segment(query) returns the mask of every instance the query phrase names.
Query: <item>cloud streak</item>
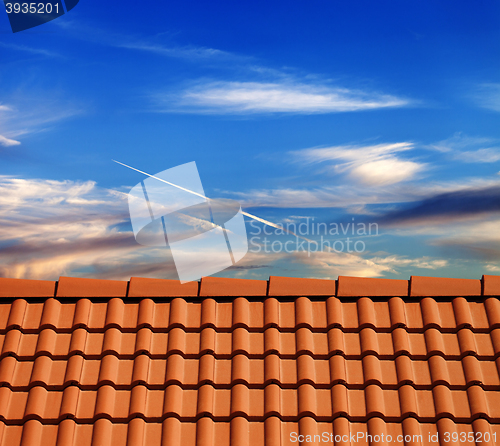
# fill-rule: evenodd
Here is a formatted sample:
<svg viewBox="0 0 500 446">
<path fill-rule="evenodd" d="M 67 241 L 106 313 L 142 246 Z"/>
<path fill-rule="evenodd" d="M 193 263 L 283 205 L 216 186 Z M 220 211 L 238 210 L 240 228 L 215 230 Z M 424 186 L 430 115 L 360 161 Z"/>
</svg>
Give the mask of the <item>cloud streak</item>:
<svg viewBox="0 0 500 446">
<path fill-rule="evenodd" d="M 483 216 L 493 213 L 500 215 L 500 186 L 483 189 L 473 189 L 457 191 L 438 195 L 428 198 L 409 208 L 404 210 L 399 210 L 388 214 L 380 218 L 381 223 L 394 224 L 418 224 L 422 223 L 427 224 L 433 221 L 438 222 L 456 221 L 457 218 L 465 218 L 473 216 Z"/>
<path fill-rule="evenodd" d="M 39 48 L 28 47 L 28 46 L 10 43 L 0 42 L 0 47 L 16 51 L 19 51 L 28 53 L 38 55 L 49 57 L 60 57 L 58 54 L 48 50 Z"/>
<path fill-rule="evenodd" d="M 409 160 L 402 159 L 396 154 L 414 149 L 413 143 L 404 142 L 392 144 L 381 144 L 369 146 L 339 146 L 324 148 L 314 148 L 291 152 L 297 160 L 311 164 L 329 162 L 334 162 L 333 169 L 334 173 L 342 173 L 347 172 L 352 179 L 365 185 L 372 186 L 384 186 L 410 180 L 425 168 L 425 164 Z"/>
<path fill-rule="evenodd" d="M 6 105 L 0 105 L 0 145 L 7 146 L 12 146 L 20 144 L 18 137 L 46 130 L 52 125 L 63 120 L 68 119 L 82 113 L 82 109 L 73 105 L 44 97 L 34 95 L 30 97 L 17 97 L 16 106 Z"/>
<path fill-rule="evenodd" d="M 222 81 L 202 83 L 186 89 L 178 95 L 166 94 L 155 96 L 155 100 L 162 111 L 179 111 L 190 113 L 233 114 L 291 113 L 300 114 L 317 114 L 359 111 L 407 106 L 410 101 L 387 94 L 382 94 L 342 88 L 288 81 L 280 82 L 238 82 Z"/>
<path fill-rule="evenodd" d="M 497 140 L 491 138 L 477 137 L 471 137 L 460 133 L 456 133 L 451 137 L 429 146 L 431 148 L 447 154 L 451 159 L 468 163 L 492 163 L 500 161 L 500 146 Z"/>
<path fill-rule="evenodd" d="M 482 83 L 477 86 L 475 90 L 471 95 L 472 100 L 476 103 L 477 106 L 496 112 L 500 112 L 500 83 Z"/>
<path fill-rule="evenodd" d="M 8 147 L 13 146 L 19 145 L 21 144 L 19 141 L 7 138 L 1 135 L 0 136 L 0 146 Z"/>
<path fill-rule="evenodd" d="M 221 50 L 210 48 L 191 45 L 185 46 L 168 46 L 155 43 L 140 41 L 134 41 L 136 42 L 121 43 L 115 44 L 116 47 L 140 51 L 156 54 L 162 56 L 194 60 L 207 60 L 211 59 L 218 60 L 224 60 L 243 59 L 243 57 Z"/>
</svg>

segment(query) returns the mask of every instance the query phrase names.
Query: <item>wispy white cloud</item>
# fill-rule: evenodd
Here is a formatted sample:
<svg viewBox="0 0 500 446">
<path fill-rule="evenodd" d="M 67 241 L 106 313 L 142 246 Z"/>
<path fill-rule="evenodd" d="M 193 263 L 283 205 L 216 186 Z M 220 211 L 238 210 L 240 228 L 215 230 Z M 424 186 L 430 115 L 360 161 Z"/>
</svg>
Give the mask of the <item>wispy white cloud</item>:
<svg viewBox="0 0 500 446">
<path fill-rule="evenodd" d="M 381 144 L 369 146 L 339 146 L 324 148 L 314 148 L 291 152 L 297 160 L 308 163 L 334 162 L 339 160 L 344 162 L 333 164 L 333 172 L 338 173 L 348 172 L 350 177 L 363 184 L 371 186 L 384 186 L 412 179 L 425 168 L 425 164 L 400 158 L 396 154 L 413 149 L 414 145 L 408 142 L 392 144 Z"/>
<path fill-rule="evenodd" d="M 35 48 L 23 45 L 17 44 L 12 43 L 0 42 L 0 47 L 16 51 L 26 52 L 31 54 L 44 56 L 51 57 L 60 57 L 60 55 L 56 53 L 43 48 Z"/>
<path fill-rule="evenodd" d="M 498 265 L 488 264 L 485 266 L 486 270 L 493 272 L 500 272 L 500 266 Z"/>
<path fill-rule="evenodd" d="M 55 24 L 62 29 L 65 34 L 73 38 L 93 43 L 117 48 L 121 48 L 150 53 L 161 56 L 188 60 L 193 62 L 222 61 L 234 60 L 235 61 L 249 60 L 252 58 L 239 55 L 231 52 L 199 45 L 182 45 L 171 42 L 160 41 L 159 36 L 166 33 L 161 33 L 154 36 L 137 36 L 115 32 L 93 26 L 74 20 L 67 20 L 63 21 L 59 21 Z"/>
<path fill-rule="evenodd" d="M 441 194 L 496 187 L 500 186 L 500 180 L 499 175 L 489 178 L 464 178 L 463 180 L 414 182 L 400 183 L 396 188 L 392 185 L 382 186 L 376 188 L 342 182 L 338 185 L 330 185 L 318 187 L 252 189 L 242 192 L 224 192 L 229 196 L 236 197 L 245 207 L 308 208 L 358 208 L 366 205 L 411 203 L 416 202 Z"/>
<path fill-rule="evenodd" d="M 167 45 L 143 41 L 131 41 L 123 43 L 123 38 L 120 42 L 113 45 L 117 47 L 152 53 L 162 56 L 194 60 L 203 59 L 201 60 L 216 59 L 228 60 L 231 59 L 243 59 L 243 58 L 232 53 L 217 49 L 191 45 L 185 46 Z"/>
<path fill-rule="evenodd" d="M 482 83 L 477 86 L 470 96 L 477 106 L 494 111 L 500 112 L 500 83 Z"/>
<path fill-rule="evenodd" d="M 72 21 L 64 21 L 56 24 L 73 37 L 98 44 L 197 62 L 207 66 L 214 65 L 225 70 L 238 73 L 237 81 L 234 77 L 227 77 L 223 80 L 209 80 L 203 79 L 182 90 L 157 92 L 150 95 L 155 106 L 154 110 L 160 112 L 174 112 L 214 114 L 298 113 L 302 114 L 348 112 L 401 107 L 415 104 L 416 101 L 394 95 L 379 92 L 333 85 L 320 81 L 314 74 L 306 73 L 296 78 L 288 73 L 298 71 L 288 67 L 277 69 L 269 66 L 252 56 L 199 45 L 185 45 L 162 41 L 157 36 L 131 36 L 91 27 Z"/>
<path fill-rule="evenodd" d="M 465 151 L 455 155 L 454 159 L 469 163 L 491 163 L 500 161 L 500 148 L 486 148 L 482 149 L 479 149 L 475 151 Z"/>
<path fill-rule="evenodd" d="M 319 252 L 309 253 L 301 251 L 288 253 L 280 252 L 249 252 L 238 265 L 221 274 L 226 276 L 230 273 L 238 277 L 255 278 L 263 278 L 258 274 L 262 274 L 261 269 L 268 268 L 272 275 L 273 269 L 285 264 L 288 274 L 292 273 L 299 274 L 303 277 L 330 279 L 335 279 L 340 275 L 362 277 L 380 277 L 390 274 L 401 274 L 403 269 L 416 269 L 438 270 L 442 268 L 446 268 L 449 264 L 447 260 L 429 257 L 411 258 L 403 256 L 391 255 L 356 254 L 332 252 Z"/>
<path fill-rule="evenodd" d="M 450 155 L 450 158 L 459 161 L 470 163 L 490 163 L 500 161 L 500 145 L 498 140 L 492 138 L 478 137 L 470 137 L 460 132 L 455 134 L 451 137 L 431 145 L 428 147 Z"/>
<path fill-rule="evenodd" d="M 410 268 L 429 269 L 436 270 L 447 266 L 448 262 L 443 259 L 435 259 L 428 257 L 415 258 L 393 255 L 381 256 L 357 255 L 345 253 L 325 252 L 319 252 L 312 255 L 302 252 L 293 253 L 293 261 L 300 264 L 313 269 L 314 273 L 321 277 L 335 278 L 339 275 L 344 275 L 362 277 L 378 277 L 386 275 L 388 273 L 396 274 L 400 273 L 402 268 Z"/>
<path fill-rule="evenodd" d="M 0 136 L 0 145 L 6 147 L 18 145 L 22 144 L 19 141 L 7 138 L 1 135 Z"/>
<path fill-rule="evenodd" d="M 186 89 L 179 94 L 158 94 L 153 97 L 161 111 L 180 111 L 193 113 L 238 114 L 274 113 L 299 113 L 303 114 L 322 113 L 347 112 L 405 106 L 409 104 L 408 100 L 390 95 L 322 85 L 288 81 L 276 82 L 206 82 Z"/>
<path fill-rule="evenodd" d="M 34 94 L 29 97 L 23 97 L 19 95 L 16 99 L 16 105 L 0 105 L 0 135 L 10 142 L 0 139 L 0 144 L 5 146 L 19 144 L 17 140 L 20 136 L 34 133 L 46 130 L 51 126 L 59 122 L 82 113 L 83 109 L 66 101 L 59 101 L 54 99 L 50 99 L 45 95 L 40 96 Z"/>
</svg>

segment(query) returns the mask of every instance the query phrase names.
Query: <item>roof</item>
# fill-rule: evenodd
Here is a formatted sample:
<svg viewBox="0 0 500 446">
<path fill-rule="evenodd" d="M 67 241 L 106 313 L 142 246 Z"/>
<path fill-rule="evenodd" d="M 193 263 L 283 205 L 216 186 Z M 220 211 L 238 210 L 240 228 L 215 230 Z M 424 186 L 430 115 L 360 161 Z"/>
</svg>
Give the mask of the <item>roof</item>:
<svg viewBox="0 0 500 446">
<path fill-rule="evenodd" d="M 284 445 L 302 440 L 302 444 L 366 444 L 368 434 L 376 444 L 403 443 L 403 434 L 409 446 L 438 444 L 434 435 L 468 434 L 488 446 L 500 440 L 500 277 L 484 275 L 481 280 L 411 277 L 410 281 L 340 277 L 338 281 L 273 277 L 268 281 L 210 278 L 183 285 L 176 281 L 134 278 L 128 282 L 63 277 L 57 282 L 0 278 L 0 445 L 164 446 L 177 445 Z"/>
</svg>

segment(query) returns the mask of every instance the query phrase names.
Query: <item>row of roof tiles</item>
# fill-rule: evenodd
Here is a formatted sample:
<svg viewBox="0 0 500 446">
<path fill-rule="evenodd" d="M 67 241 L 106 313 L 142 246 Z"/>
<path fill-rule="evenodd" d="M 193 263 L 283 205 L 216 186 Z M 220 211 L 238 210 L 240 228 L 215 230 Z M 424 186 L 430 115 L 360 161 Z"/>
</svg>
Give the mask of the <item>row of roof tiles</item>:
<svg viewBox="0 0 500 446">
<path fill-rule="evenodd" d="M 217 360 L 211 355 L 205 355 L 198 359 L 186 359 L 179 355 L 172 355 L 165 359 L 152 359 L 143 354 L 132 360 L 121 360 L 110 354 L 99 360 L 86 360 L 80 355 L 71 356 L 68 360 L 53 360 L 46 356 L 39 356 L 33 361 L 18 361 L 13 356 L 4 357 L 0 362 L 0 385 L 18 391 L 26 391 L 36 386 L 43 386 L 50 390 L 62 390 L 71 384 L 87 390 L 106 385 L 125 390 L 140 384 L 152 389 L 160 390 L 175 383 L 185 388 L 197 388 L 208 383 L 218 388 L 226 388 L 242 383 L 253 388 L 262 388 L 266 385 L 277 384 L 284 388 L 296 388 L 300 385 L 308 383 L 317 388 L 328 388 L 335 384 L 345 384 L 349 389 L 363 388 L 373 383 L 387 389 L 396 389 L 404 385 L 410 385 L 419 389 L 428 390 L 437 385 L 445 385 L 453 389 L 463 389 L 472 385 L 479 385 L 488 390 L 500 390 L 500 380 L 499 376 L 500 358 L 495 361 L 482 361 L 473 356 L 466 356 L 460 361 L 446 360 L 440 356 L 432 356 L 426 361 L 412 361 L 409 357 L 402 355 L 393 360 L 381 360 L 371 354 L 360 360 L 348 360 L 338 355 L 322 360 L 313 360 L 309 355 L 302 355 L 293 360 L 282 359 L 275 355 L 269 355 L 262 359 L 250 359 L 243 355 L 237 355 L 230 360 Z"/>
<path fill-rule="evenodd" d="M 463 422 L 481 418 L 500 424 L 500 392 L 485 390 L 479 386 L 471 386 L 464 390 L 454 390 L 440 384 L 429 390 L 418 390 L 407 384 L 396 390 L 383 389 L 374 383 L 363 389 L 349 389 L 340 383 L 329 389 L 318 389 L 309 384 L 300 384 L 297 389 L 284 389 L 275 384 L 270 384 L 262 389 L 253 389 L 243 384 L 237 384 L 228 389 L 218 389 L 206 384 L 197 389 L 186 389 L 174 384 L 162 390 L 153 390 L 141 385 L 134 386 L 132 390 L 118 390 L 106 384 L 95 390 L 83 390 L 75 386 L 69 386 L 62 391 L 50 391 L 40 386 L 33 387 L 29 392 L 14 392 L 7 387 L 0 387 L 0 419 L 13 424 L 23 423 L 30 419 L 37 419 L 46 423 L 55 423 L 67 418 L 73 418 L 78 422 L 90 423 L 100 418 L 107 418 L 116 422 L 125 422 L 139 416 L 150 422 L 158 422 L 168 417 L 176 417 L 184 421 L 194 421 L 203 417 L 210 417 L 217 421 L 228 421 L 232 418 L 240 416 L 256 421 L 275 416 L 285 421 L 295 421 L 307 415 L 319 421 L 330 421 L 337 417 L 346 417 L 353 421 L 365 422 L 372 417 L 381 417 L 387 421 L 400 421 L 410 416 L 424 422 L 431 422 L 443 417 Z"/>
<path fill-rule="evenodd" d="M 352 422 L 342 417 L 337 418 L 332 422 L 319 422 L 309 417 L 303 417 L 297 422 L 282 422 L 278 417 L 269 417 L 263 422 L 252 422 L 240 416 L 226 422 L 215 422 L 206 416 L 196 422 L 181 422 L 176 418 L 168 418 L 160 423 L 149 423 L 140 418 L 135 418 L 127 423 L 116 423 L 104 418 L 99 419 L 93 424 L 79 424 L 71 419 L 66 419 L 55 425 L 43 424 L 36 420 L 29 420 L 23 425 L 7 425 L 0 421 L 0 446 L 8 446 L 18 444 L 22 446 L 79 446 L 102 445 L 125 446 L 147 446 L 151 445 L 166 446 L 176 445 L 191 446 L 250 446 L 254 445 L 277 446 L 284 444 L 297 444 L 300 438 L 303 444 L 331 444 L 337 446 L 367 446 L 372 443 L 381 446 L 392 446 L 396 443 L 408 446 L 435 446 L 440 443 L 452 446 L 472 444 L 477 440 L 477 446 L 494 446 L 500 437 L 500 424 L 491 424 L 485 419 L 477 419 L 469 423 L 456 423 L 448 418 L 441 418 L 435 423 L 419 423 L 415 418 L 407 418 L 400 422 L 387 422 L 375 416 L 365 423 Z"/>
<path fill-rule="evenodd" d="M 425 277 L 413 276 L 409 280 L 402 280 L 359 278 L 340 276 L 338 280 L 307 279 L 271 276 L 269 281 L 260 280 L 232 279 L 209 277 L 202 278 L 201 282 L 190 282 L 182 285 L 179 281 L 157 279 L 131 278 L 130 282 L 122 281 L 61 277 L 58 282 L 52 281 L 13 279 L 0 278 L 0 297 L 151 297 L 180 296 L 184 297 L 237 296 L 331 296 L 336 295 L 340 297 L 383 296 L 412 296 L 416 297 L 435 296 L 489 296 L 500 295 L 500 276 L 492 276 L 484 275 L 481 280 Z"/>
<path fill-rule="evenodd" d="M 33 360 L 35 356 L 45 355 L 57 359 L 67 359 L 70 355 L 80 354 L 89 359 L 97 359 L 107 354 L 113 354 L 125 359 L 132 359 L 143 352 L 154 358 L 162 358 L 174 354 L 180 354 L 187 358 L 197 358 L 207 353 L 215 354 L 218 359 L 226 359 L 238 354 L 260 359 L 269 354 L 276 354 L 285 359 L 290 359 L 302 354 L 308 354 L 320 360 L 339 354 L 353 360 L 368 355 L 375 355 L 383 359 L 392 359 L 401 354 L 409 356 L 414 359 L 424 359 L 434 355 L 440 355 L 450 359 L 459 359 L 468 355 L 474 355 L 482 359 L 496 359 L 500 354 L 500 329 L 494 329 L 487 333 L 475 333 L 471 330 L 464 328 L 455 333 L 444 333 L 434 328 L 427 329 L 422 333 L 410 333 L 400 327 L 389 333 L 380 333 L 368 327 L 352 333 L 335 328 L 323 333 L 312 331 L 308 328 L 300 328 L 293 332 L 281 332 L 273 327 L 261 332 L 250 332 L 244 328 L 237 328 L 230 332 L 217 332 L 210 327 L 197 332 L 187 332 L 181 328 L 174 328 L 167 332 L 154 332 L 147 327 L 134 332 L 122 332 L 114 327 L 97 333 L 80 328 L 68 333 L 58 333 L 51 329 L 44 329 L 39 333 L 27 334 L 13 328 L 4 335 L 0 335 L 0 357 L 11 356 L 24 360 Z"/>
<path fill-rule="evenodd" d="M 355 331 L 367 327 L 375 328 L 379 331 L 389 331 L 400 326 L 414 332 L 429 328 L 438 328 L 442 331 L 455 331 L 461 328 L 470 328 L 476 331 L 488 331 L 494 328 L 500 328 L 500 300 L 493 296 L 479 302 L 469 301 L 462 297 L 457 297 L 450 301 L 437 301 L 431 297 L 423 298 L 416 302 L 405 302 L 401 297 L 394 297 L 384 301 L 375 301 L 364 296 L 353 302 L 342 302 L 338 297 L 331 297 L 321 300 L 312 300 L 306 297 L 300 297 L 292 301 L 281 302 L 271 296 L 259 301 L 250 301 L 242 296 L 227 302 L 221 302 L 209 297 L 200 302 L 189 302 L 182 298 L 174 298 L 169 302 L 155 302 L 147 297 L 135 303 L 113 297 L 106 302 L 93 302 L 85 298 L 69 303 L 63 303 L 54 298 L 49 298 L 42 303 L 29 303 L 24 299 L 16 299 L 11 303 L 0 303 L 0 333 L 16 328 L 26 332 L 49 328 L 55 329 L 59 332 L 68 331 L 80 327 L 95 331 L 113 327 L 128 331 L 148 326 L 156 331 L 167 331 L 171 328 L 180 327 L 190 330 L 199 330 L 208 326 L 223 332 L 243 326 L 254 331 L 272 327 L 285 331 L 305 327 L 320 331 L 330 328 L 339 327 L 346 331 Z"/>
</svg>

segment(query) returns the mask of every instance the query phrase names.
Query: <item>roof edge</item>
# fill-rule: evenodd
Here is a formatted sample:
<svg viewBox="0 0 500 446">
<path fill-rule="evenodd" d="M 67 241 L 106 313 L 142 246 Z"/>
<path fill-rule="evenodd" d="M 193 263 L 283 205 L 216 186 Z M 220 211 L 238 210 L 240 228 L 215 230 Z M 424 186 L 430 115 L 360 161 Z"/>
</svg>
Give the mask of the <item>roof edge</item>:
<svg viewBox="0 0 500 446">
<path fill-rule="evenodd" d="M 0 298 L 117 298 L 131 297 L 135 298 L 182 297 L 299 297 L 303 296 L 344 297 L 465 297 L 500 296 L 500 276 L 485 275 L 480 279 L 441 278 L 435 277 L 413 276 L 408 280 L 339 276 L 339 280 L 270 276 L 269 280 L 259 280 L 207 277 L 203 277 L 201 281 L 182 284 L 178 280 L 156 279 L 133 277 L 128 281 L 66 277 L 60 277 L 58 281 L 35 280 L 10 278 L 0 278 Z"/>
</svg>

